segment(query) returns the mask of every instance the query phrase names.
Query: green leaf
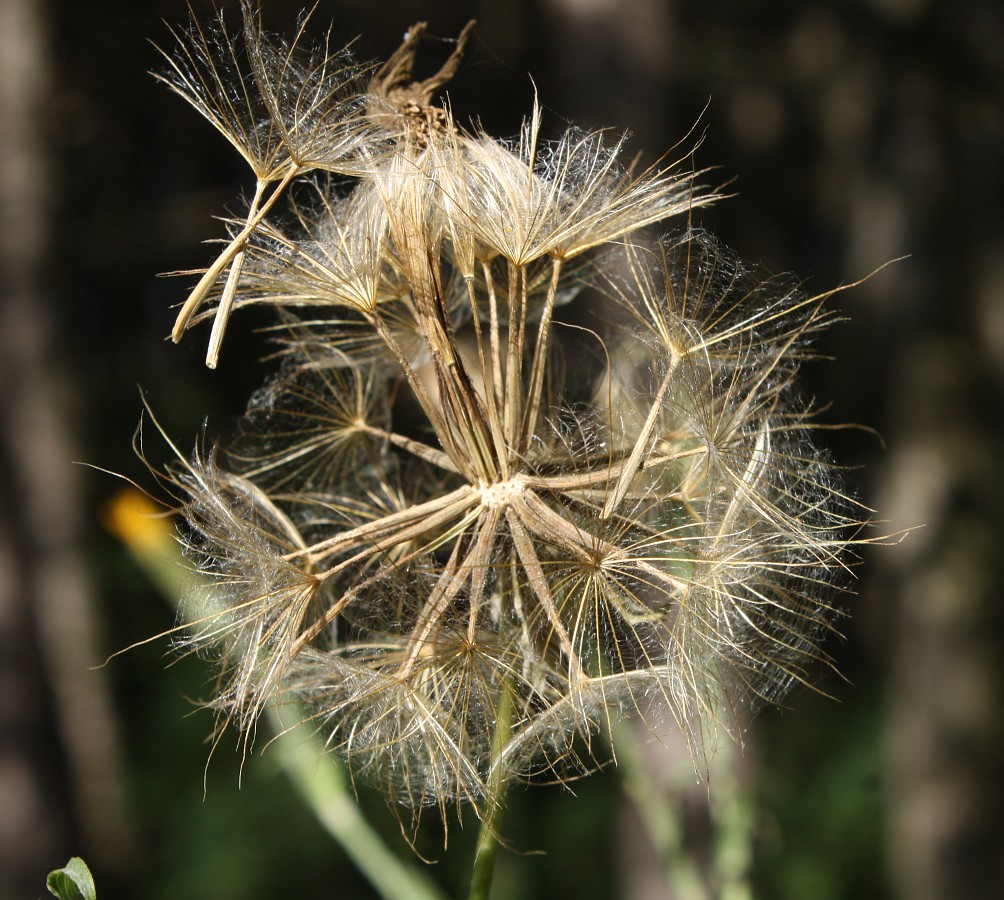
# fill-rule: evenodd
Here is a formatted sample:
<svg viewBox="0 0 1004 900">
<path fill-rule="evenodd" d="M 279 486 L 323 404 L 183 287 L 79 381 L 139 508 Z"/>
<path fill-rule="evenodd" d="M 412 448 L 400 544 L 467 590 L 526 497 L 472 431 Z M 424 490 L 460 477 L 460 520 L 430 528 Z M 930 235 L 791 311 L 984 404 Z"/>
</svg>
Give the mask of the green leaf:
<svg viewBox="0 0 1004 900">
<path fill-rule="evenodd" d="M 50 872 L 47 878 L 47 885 L 49 892 L 61 900 L 96 900 L 97 895 L 94 880 L 86 864 L 78 857 L 72 857 L 64 867 Z"/>
</svg>

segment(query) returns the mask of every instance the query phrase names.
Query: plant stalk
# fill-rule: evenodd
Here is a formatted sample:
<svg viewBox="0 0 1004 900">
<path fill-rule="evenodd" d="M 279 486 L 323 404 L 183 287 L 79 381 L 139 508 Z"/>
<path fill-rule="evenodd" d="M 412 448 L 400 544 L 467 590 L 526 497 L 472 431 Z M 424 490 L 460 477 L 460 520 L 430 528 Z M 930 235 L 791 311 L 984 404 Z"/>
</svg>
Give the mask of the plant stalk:
<svg viewBox="0 0 1004 900">
<path fill-rule="evenodd" d="M 492 772 L 490 786 L 490 793 L 479 833 L 471 880 L 468 900 L 489 900 L 498 855 L 499 843 L 498 831 L 504 810 L 508 785 L 500 764 L 502 752 L 511 735 L 513 715 L 513 701 L 511 688 L 506 684 L 502 690 L 497 713 L 497 723 L 492 742 Z"/>
</svg>

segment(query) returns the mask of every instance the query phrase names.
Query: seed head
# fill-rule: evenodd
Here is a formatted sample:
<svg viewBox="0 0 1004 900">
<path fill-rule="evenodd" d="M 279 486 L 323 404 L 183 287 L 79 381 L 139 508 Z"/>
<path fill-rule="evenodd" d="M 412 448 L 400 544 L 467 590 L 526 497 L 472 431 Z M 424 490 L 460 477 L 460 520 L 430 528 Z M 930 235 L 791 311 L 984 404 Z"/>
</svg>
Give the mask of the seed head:
<svg viewBox="0 0 1004 900">
<path fill-rule="evenodd" d="M 419 27 L 363 87 L 346 55 L 314 51 L 301 60 L 302 35 L 289 45 L 265 37 L 249 4 L 243 2 L 244 30 L 234 39 L 221 22 L 210 35 L 196 24 L 180 39 L 164 79 L 229 138 L 265 185 L 180 316 L 176 336 L 205 315 L 225 324 L 229 309 L 261 303 L 277 310 L 282 369 L 251 401 L 236 445 L 182 463 L 174 469 L 191 554 L 212 585 L 194 599 L 190 644 L 216 654 L 222 674 L 215 706 L 247 734 L 265 705 L 295 702 L 353 771 L 408 807 L 494 803 L 493 784 L 545 771 L 561 777 L 599 752 L 612 718 L 660 707 L 676 718 L 698 755 L 708 734 L 811 679 L 828 659 L 819 644 L 837 616 L 831 602 L 860 522 L 835 469 L 814 443 L 812 413 L 793 385 L 813 338 L 831 319 L 826 295 L 808 296 L 793 281 L 758 274 L 704 232 L 688 227 L 654 240 L 646 228 L 719 199 L 696 185 L 692 167 L 656 166 L 637 174 L 623 161 L 624 140 L 573 130 L 546 142 L 536 105 L 515 142 L 465 130 L 432 98 L 458 66 L 467 30 L 441 72 L 421 83 L 411 80 Z M 276 200 L 289 185 L 296 187 L 282 217 Z"/>
</svg>

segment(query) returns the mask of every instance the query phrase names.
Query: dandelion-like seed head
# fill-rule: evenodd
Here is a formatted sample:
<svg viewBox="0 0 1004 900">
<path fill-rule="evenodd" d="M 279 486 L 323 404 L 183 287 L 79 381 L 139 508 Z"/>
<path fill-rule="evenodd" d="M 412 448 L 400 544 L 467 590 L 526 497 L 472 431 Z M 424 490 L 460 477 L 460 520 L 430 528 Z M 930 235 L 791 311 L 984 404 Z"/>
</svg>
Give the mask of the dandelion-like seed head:
<svg viewBox="0 0 1004 900">
<path fill-rule="evenodd" d="M 861 523 L 835 468 L 815 445 L 812 414 L 793 384 L 813 338 L 831 319 L 826 295 L 808 296 L 791 280 L 763 276 L 689 223 L 693 210 L 719 198 L 697 186 L 692 166 L 677 164 L 632 171 L 621 139 L 573 130 L 546 142 L 537 105 L 514 142 L 462 129 L 434 96 L 458 68 L 467 30 L 440 72 L 418 83 L 412 70 L 421 24 L 382 68 L 363 70 L 338 55 L 271 40 L 261 32 L 255 10 L 243 2 L 244 28 L 235 37 L 223 25 L 182 35 L 163 79 L 208 118 L 250 162 L 260 185 L 246 218 L 233 224 L 229 244 L 182 309 L 175 337 L 202 318 L 214 318 L 211 361 L 215 363 L 230 310 L 253 304 L 275 307 L 282 369 L 252 400 L 235 445 L 181 464 L 172 476 L 183 498 L 187 544 L 210 585 L 195 598 L 189 644 L 214 653 L 222 672 L 216 707 L 246 732 L 266 706 L 295 703 L 354 772 L 406 807 L 492 806 L 502 782 L 591 766 L 617 717 L 661 708 L 676 719 L 698 755 L 709 732 L 736 726 L 753 707 L 777 701 L 830 662 L 820 644 L 837 616 L 832 601 Z M 655 240 L 648 227 L 673 218 L 689 224 Z"/>
</svg>

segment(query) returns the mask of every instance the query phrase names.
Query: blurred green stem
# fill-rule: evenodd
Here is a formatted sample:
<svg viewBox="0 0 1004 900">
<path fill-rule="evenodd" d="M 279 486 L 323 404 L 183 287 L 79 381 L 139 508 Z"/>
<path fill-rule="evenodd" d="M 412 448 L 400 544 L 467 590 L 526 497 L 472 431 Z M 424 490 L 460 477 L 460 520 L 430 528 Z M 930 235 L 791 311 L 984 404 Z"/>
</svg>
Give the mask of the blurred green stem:
<svg viewBox="0 0 1004 900">
<path fill-rule="evenodd" d="M 301 724 L 290 727 L 284 724 L 275 709 L 268 709 L 268 716 L 276 737 L 273 751 L 304 802 L 384 900 L 445 900 L 445 896 L 425 872 L 395 856 L 360 812 L 344 769 L 338 761 L 324 750 L 310 730 Z M 197 606 L 205 613 L 213 607 L 212 588 L 208 583 L 198 584 L 196 573 L 186 566 L 168 520 L 144 496 L 128 491 L 113 502 L 106 511 L 106 526 L 123 540 L 135 559 L 167 600 L 176 606 L 183 591 L 204 591 L 205 595 Z M 291 712 L 295 722 L 303 722 L 303 716 L 292 704 L 282 708 Z"/>
<path fill-rule="evenodd" d="M 614 725 L 618 764 L 625 790 L 639 814 L 665 869 L 667 883 L 677 900 L 752 900 L 750 878 L 753 809 L 748 792 L 744 790 L 738 770 L 738 752 L 731 738 L 722 735 L 716 747 L 712 780 L 708 785 L 712 828 L 709 871 L 702 872 L 691 847 L 687 845 L 683 815 L 684 794 L 693 787 L 693 770 L 688 760 L 679 772 L 663 773 L 657 779 L 643 758 L 637 737 L 624 721 Z"/>
<path fill-rule="evenodd" d="M 323 753 L 316 739 L 304 725 L 286 728 L 275 710 L 269 710 L 270 723 L 278 737 L 275 748 L 281 765 L 302 799 L 329 833 L 336 839 L 361 872 L 385 900 L 443 900 L 444 896 L 424 872 L 403 862 L 391 853 L 378 834 L 363 817 L 352 793 L 348 778 L 341 764 L 334 758 Z M 296 709 L 285 705 L 284 710 L 292 710 L 297 722 L 303 718 Z"/>
<path fill-rule="evenodd" d="M 753 900 L 753 892 L 750 880 L 754 810 L 750 792 L 745 788 L 739 771 L 740 751 L 734 742 L 725 738 L 719 749 L 716 769 L 717 777 L 710 797 L 712 820 L 715 829 L 714 866 L 721 900 Z"/>
<path fill-rule="evenodd" d="M 614 737 L 618 765 L 625 791 L 636 809 L 658 855 L 665 867 L 666 881 L 677 900 L 712 900 L 698 866 L 686 847 L 682 814 L 683 804 L 675 789 L 668 790 L 654 779 L 646 766 L 636 736 L 631 731 L 629 722 L 620 721 L 614 724 Z"/>
</svg>

